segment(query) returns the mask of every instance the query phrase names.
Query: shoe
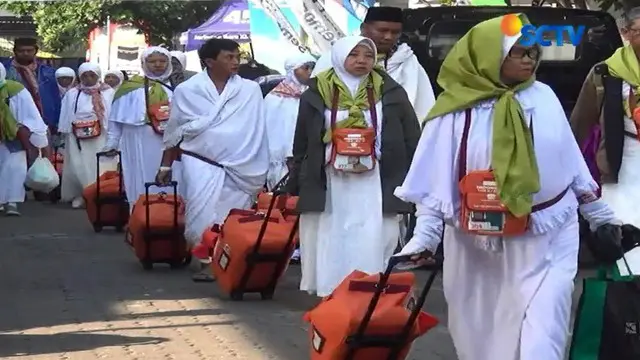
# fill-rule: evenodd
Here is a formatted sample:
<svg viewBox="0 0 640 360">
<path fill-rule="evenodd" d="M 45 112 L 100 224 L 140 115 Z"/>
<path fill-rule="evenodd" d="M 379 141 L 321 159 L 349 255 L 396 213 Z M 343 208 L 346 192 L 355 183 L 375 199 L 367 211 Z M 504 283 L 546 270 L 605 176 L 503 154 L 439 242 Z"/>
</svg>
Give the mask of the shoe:
<svg viewBox="0 0 640 360">
<path fill-rule="evenodd" d="M 8 203 L 5 208 L 6 217 L 7 216 L 19 216 L 21 215 L 19 211 L 16 203 Z"/>
<path fill-rule="evenodd" d="M 77 209 L 84 208 L 85 202 L 84 204 L 84 200 L 82 197 L 78 197 L 73 200 L 71 206 L 73 207 L 71 208 Z"/>
<path fill-rule="evenodd" d="M 0 207 L 0 213 L 4 212 L 5 210 L 5 204 L 1 204 Z"/>
<path fill-rule="evenodd" d="M 291 259 L 290 260 L 290 264 L 299 264 L 300 262 L 300 258 L 301 258 L 300 254 L 300 250 L 298 249 L 296 249 L 292 255 Z"/>
</svg>

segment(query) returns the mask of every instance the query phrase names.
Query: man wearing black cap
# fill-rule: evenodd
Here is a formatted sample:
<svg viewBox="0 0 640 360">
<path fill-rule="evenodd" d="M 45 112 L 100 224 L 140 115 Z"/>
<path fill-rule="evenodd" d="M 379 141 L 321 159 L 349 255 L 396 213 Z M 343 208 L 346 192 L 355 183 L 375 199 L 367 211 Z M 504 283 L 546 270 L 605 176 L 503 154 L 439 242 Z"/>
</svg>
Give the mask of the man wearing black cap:
<svg viewBox="0 0 640 360">
<path fill-rule="evenodd" d="M 384 67 L 391 77 L 403 86 L 409 97 L 417 116 L 420 121 L 424 119 L 435 102 L 435 96 L 428 75 L 419 63 L 411 48 L 406 44 L 398 44 L 402 31 L 403 14 L 401 8 L 393 7 L 373 7 L 368 9 L 365 19 L 361 26 L 361 35 L 372 39 L 376 45 L 378 53 L 378 65 Z M 312 75 L 313 76 L 331 67 L 330 54 L 326 53 L 319 59 Z"/>
<path fill-rule="evenodd" d="M 38 49 L 36 39 L 30 38 L 16 38 L 14 42 L 14 57 L 9 61 L 3 64 L 7 71 L 7 79 L 13 80 L 22 83 L 29 92 L 37 106 L 44 121 L 49 127 L 51 133 L 55 133 L 57 128 L 60 113 L 61 101 L 54 68 L 45 64 L 41 64 L 36 61 L 36 56 Z"/>
</svg>

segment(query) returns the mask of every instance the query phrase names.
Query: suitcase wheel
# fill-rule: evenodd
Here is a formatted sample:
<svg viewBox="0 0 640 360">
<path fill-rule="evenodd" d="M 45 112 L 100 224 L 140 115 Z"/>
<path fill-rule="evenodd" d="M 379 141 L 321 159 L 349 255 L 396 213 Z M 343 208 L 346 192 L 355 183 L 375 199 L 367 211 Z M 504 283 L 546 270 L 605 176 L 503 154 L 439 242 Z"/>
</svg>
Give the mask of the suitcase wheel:
<svg viewBox="0 0 640 360">
<path fill-rule="evenodd" d="M 95 224 L 93 226 L 94 232 L 98 233 L 102 232 L 103 228 L 101 225 Z"/>
<path fill-rule="evenodd" d="M 150 261 L 141 261 L 142 266 L 144 270 L 152 270 L 153 268 L 153 263 Z"/>
<path fill-rule="evenodd" d="M 230 293 L 230 298 L 235 301 L 242 301 L 244 296 L 244 293 L 240 291 L 234 291 Z"/>
<path fill-rule="evenodd" d="M 261 299 L 264 300 L 272 300 L 274 295 L 274 291 L 272 290 L 268 290 L 270 291 L 265 291 L 261 292 Z"/>
</svg>

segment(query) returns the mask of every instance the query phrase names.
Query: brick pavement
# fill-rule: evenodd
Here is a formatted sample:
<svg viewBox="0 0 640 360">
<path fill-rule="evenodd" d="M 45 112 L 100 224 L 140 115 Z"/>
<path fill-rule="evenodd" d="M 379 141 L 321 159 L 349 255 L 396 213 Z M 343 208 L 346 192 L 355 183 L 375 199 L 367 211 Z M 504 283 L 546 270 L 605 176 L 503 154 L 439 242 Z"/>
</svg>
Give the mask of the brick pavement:
<svg viewBox="0 0 640 360">
<path fill-rule="evenodd" d="M 193 283 L 187 270 L 172 270 L 161 266 L 148 273 L 143 270 L 123 241 L 123 235 L 107 231 L 94 235 L 83 211 L 74 211 L 61 206 L 31 202 L 23 206 L 23 218 L 0 218 L 0 358 L 87 360 L 93 359 L 188 360 L 196 359 L 217 360 L 303 360 L 309 358 L 306 329 L 301 317 L 317 300 L 296 290 L 299 274 L 298 267 L 291 267 L 280 285 L 273 301 L 247 300 L 243 302 L 230 302 L 219 293 L 214 284 Z M 440 326 L 417 342 L 410 360 L 456 360 L 445 326 Z M 443 320 L 445 307 L 439 280 L 425 308 Z"/>
</svg>

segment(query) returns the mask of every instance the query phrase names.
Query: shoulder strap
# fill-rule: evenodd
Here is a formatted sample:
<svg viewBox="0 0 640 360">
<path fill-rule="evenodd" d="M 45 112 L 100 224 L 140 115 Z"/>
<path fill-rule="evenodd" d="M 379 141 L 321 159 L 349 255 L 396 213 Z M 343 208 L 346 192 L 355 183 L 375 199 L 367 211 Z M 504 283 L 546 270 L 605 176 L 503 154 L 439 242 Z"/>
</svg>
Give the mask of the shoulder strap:
<svg viewBox="0 0 640 360">
<path fill-rule="evenodd" d="M 75 115 L 77 112 L 78 104 L 79 100 L 79 97 L 81 93 L 81 91 L 79 88 L 77 91 L 77 95 L 75 100 L 74 113 Z"/>
<path fill-rule="evenodd" d="M 378 125 L 378 121 L 376 108 L 376 104 L 372 85 L 368 85 L 366 89 L 367 94 L 367 98 L 369 105 L 369 110 L 372 121 L 372 125 L 374 129 L 375 134 L 377 134 Z M 337 116 L 339 95 L 339 90 L 338 86 L 334 84 L 333 89 L 333 93 L 330 120 L 330 125 L 332 132 L 335 128 Z"/>
</svg>

